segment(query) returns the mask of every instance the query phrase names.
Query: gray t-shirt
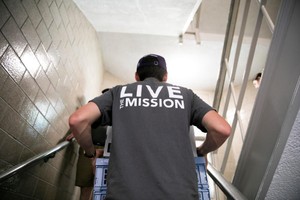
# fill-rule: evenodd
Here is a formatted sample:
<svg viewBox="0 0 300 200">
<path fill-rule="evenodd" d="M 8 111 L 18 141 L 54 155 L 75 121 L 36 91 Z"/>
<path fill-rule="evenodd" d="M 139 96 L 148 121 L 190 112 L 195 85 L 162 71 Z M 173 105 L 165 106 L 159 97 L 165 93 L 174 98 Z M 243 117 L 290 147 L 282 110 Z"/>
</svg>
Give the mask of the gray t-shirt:
<svg viewBox="0 0 300 200">
<path fill-rule="evenodd" d="M 106 199 L 129 200 L 199 200 L 198 194 L 197 179 L 193 154 L 189 134 L 189 129 L 191 125 L 195 125 L 203 131 L 206 131 L 201 122 L 204 115 L 209 111 L 213 109 L 190 90 L 185 88 L 158 81 L 154 78 L 149 78 L 145 80 L 122 86 L 117 86 L 100 96 L 91 101 L 96 103 L 102 113 L 101 120 L 102 125 L 112 125 L 112 141 L 111 152 L 109 162 L 107 192 Z"/>
</svg>

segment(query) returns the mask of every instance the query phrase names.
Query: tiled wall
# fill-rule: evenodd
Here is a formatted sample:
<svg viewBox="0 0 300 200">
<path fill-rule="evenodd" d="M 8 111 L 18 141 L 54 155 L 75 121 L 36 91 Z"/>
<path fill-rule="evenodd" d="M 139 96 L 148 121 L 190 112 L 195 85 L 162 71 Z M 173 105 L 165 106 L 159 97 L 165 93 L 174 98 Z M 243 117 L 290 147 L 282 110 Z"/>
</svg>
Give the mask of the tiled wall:
<svg viewBox="0 0 300 200">
<path fill-rule="evenodd" d="M 91 81 L 87 81 L 85 70 L 99 72 L 98 82 L 101 82 L 101 74 L 102 64 L 100 56 L 101 54 L 96 32 L 73 2 L 72 0 L 0 0 L 0 129 L 0 172 L 4 170 L 53 147 L 62 140 L 68 129 L 68 117 L 75 109 L 78 104 L 78 99 L 82 99 Z M 75 144 L 60 152 L 52 159 L 46 163 L 41 163 L 15 176 L 0 184 L 0 199 L 71 199 L 74 188 L 75 171 L 77 145 Z M 95 88 L 101 87 L 96 81 Z"/>
</svg>

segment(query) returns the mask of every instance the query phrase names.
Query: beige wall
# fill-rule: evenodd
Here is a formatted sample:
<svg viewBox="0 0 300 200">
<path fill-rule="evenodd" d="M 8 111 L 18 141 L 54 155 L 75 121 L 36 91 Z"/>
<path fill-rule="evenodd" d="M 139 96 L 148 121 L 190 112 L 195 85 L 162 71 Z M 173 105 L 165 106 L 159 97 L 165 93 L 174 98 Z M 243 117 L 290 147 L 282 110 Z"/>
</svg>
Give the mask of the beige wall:
<svg viewBox="0 0 300 200">
<path fill-rule="evenodd" d="M 68 117 L 75 109 L 79 98 L 84 102 L 99 93 L 102 80 L 102 64 L 100 48 L 96 33 L 93 28 L 75 5 L 72 0 L 0 0 L 0 7 L 0 98 L 0 172 L 52 147 L 62 140 L 68 129 Z M 74 144 L 56 155 L 54 159 L 29 169 L 23 173 L 15 176 L 0 185 L 1 199 L 34 199 L 71 199 L 74 190 L 75 168 L 77 153 L 77 145 Z"/>
<path fill-rule="evenodd" d="M 111 88 L 117 85 L 119 85 L 128 84 L 125 81 L 121 80 L 118 78 L 114 76 L 110 73 L 106 71 L 105 70 L 103 77 L 103 81 L 101 85 L 102 90 L 107 88 Z M 133 76 L 134 78 L 134 75 Z M 133 80 L 134 82 L 134 79 Z"/>
</svg>

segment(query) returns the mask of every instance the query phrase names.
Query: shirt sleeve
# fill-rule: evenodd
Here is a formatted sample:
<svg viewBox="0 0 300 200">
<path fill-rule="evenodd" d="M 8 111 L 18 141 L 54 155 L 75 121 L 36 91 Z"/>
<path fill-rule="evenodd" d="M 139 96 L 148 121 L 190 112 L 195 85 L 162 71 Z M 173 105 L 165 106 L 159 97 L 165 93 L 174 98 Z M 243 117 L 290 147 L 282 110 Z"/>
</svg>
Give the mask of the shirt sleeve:
<svg viewBox="0 0 300 200">
<path fill-rule="evenodd" d="M 202 121 L 203 118 L 206 113 L 212 110 L 214 110 L 212 107 L 205 102 L 199 97 L 195 94 L 193 93 L 191 111 L 192 115 L 191 120 L 191 125 L 194 125 L 200 129 L 201 131 L 206 132 L 207 132 L 206 128 L 203 126 Z"/>
<path fill-rule="evenodd" d="M 100 125 L 104 126 L 107 125 L 111 126 L 112 124 L 112 112 L 113 94 L 111 89 L 103 94 L 89 101 L 95 103 L 98 107 L 101 113 L 101 115 L 99 119 L 96 121 L 98 121 Z"/>
</svg>

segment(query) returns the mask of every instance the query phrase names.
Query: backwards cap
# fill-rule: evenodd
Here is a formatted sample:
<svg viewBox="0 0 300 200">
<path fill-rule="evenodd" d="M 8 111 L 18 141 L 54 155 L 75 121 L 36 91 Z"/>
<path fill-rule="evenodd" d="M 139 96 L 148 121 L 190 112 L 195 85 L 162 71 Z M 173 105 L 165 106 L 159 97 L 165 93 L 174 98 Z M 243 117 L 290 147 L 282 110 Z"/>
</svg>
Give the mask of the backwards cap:
<svg viewBox="0 0 300 200">
<path fill-rule="evenodd" d="M 158 66 L 166 70 L 167 71 L 166 63 L 164 58 L 161 56 L 154 54 L 150 54 L 145 56 L 140 59 L 137 65 L 137 69 L 141 67 L 148 66 Z"/>
</svg>

